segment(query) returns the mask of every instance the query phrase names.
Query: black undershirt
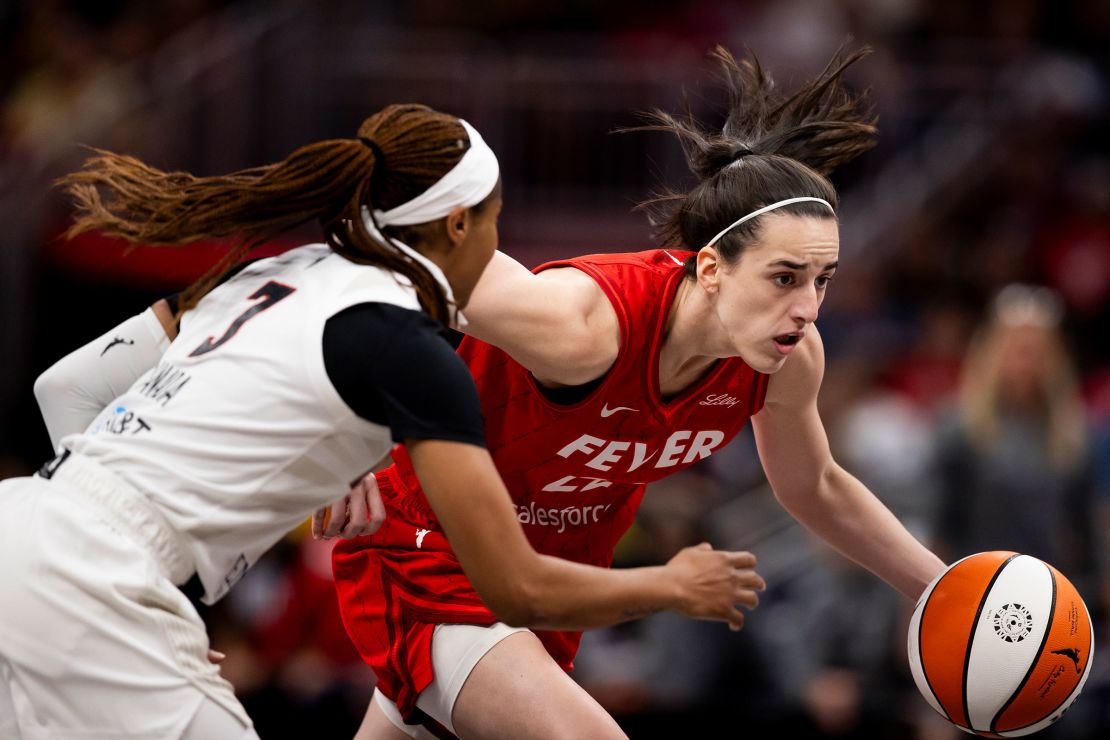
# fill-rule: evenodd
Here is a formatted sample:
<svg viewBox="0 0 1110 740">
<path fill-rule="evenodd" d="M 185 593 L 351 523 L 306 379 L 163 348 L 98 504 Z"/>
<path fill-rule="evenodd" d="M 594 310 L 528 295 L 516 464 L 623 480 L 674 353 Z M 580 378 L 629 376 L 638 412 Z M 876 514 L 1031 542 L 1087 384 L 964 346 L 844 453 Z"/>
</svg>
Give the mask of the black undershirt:
<svg viewBox="0 0 1110 740">
<path fill-rule="evenodd" d="M 449 440 L 485 446 L 485 436 L 478 395 L 468 368 L 449 343 L 442 325 L 422 312 L 382 303 L 362 303 L 344 309 L 326 322 L 323 337 L 323 352 L 326 372 L 337 392 L 354 412 L 370 422 L 389 427 L 394 441 L 401 442 L 408 438 Z"/>
</svg>

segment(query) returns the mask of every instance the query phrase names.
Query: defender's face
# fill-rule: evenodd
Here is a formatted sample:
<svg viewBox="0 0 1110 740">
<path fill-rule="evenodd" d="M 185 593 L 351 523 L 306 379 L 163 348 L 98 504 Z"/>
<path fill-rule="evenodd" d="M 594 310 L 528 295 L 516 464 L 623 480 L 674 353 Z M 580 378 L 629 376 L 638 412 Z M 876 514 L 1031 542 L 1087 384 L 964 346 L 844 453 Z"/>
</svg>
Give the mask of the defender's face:
<svg viewBox="0 0 1110 740">
<path fill-rule="evenodd" d="M 723 349 L 739 356 L 755 370 L 766 373 L 777 372 L 804 336 L 808 327 L 815 322 L 828 285 L 837 267 L 839 251 L 838 223 L 834 218 L 816 218 L 773 213 L 763 217 L 759 241 L 745 249 L 738 261 L 731 265 L 720 263 L 716 271 L 716 312 L 724 332 Z"/>
</svg>

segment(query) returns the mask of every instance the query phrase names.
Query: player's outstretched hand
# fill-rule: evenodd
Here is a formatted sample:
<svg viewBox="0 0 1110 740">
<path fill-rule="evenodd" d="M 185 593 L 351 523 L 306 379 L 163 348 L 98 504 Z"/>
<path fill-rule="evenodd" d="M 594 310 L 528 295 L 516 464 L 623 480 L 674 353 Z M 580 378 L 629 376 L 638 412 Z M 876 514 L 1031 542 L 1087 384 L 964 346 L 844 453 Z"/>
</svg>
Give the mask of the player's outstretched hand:
<svg viewBox="0 0 1110 740">
<path fill-rule="evenodd" d="M 368 473 L 351 486 L 349 494 L 332 505 L 318 509 L 313 515 L 311 528 L 313 537 L 317 539 L 329 539 L 340 536 L 346 539 L 375 533 L 385 521 L 386 514 L 374 473 Z"/>
<path fill-rule="evenodd" d="M 707 542 L 680 550 L 665 566 L 675 577 L 683 592 L 682 605 L 678 611 L 687 616 L 728 622 L 733 632 L 742 629 L 745 617 L 737 606 L 753 609 L 760 603 L 756 592 L 766 589 L 765 581 L 753 569 L 758 561 L 752 553 L 714 550 Z"/>
</svg>

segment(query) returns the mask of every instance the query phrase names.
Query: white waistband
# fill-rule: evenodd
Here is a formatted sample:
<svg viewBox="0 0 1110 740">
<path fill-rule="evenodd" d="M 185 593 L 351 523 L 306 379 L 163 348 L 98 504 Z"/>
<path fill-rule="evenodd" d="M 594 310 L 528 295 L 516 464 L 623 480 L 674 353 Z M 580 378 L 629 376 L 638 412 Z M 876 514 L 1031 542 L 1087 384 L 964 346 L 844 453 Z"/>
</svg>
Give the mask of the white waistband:
<svg viewBox="0 0 1110 740">
<path fill-rule="evenodd" d="M 146 495 L 121 479 L 113 472 L 91 459 L 79 454 L 71 453 L 55 467 L 49 481 L 64 485 L 67 491 L 75 492 L 107 514 L 109 522 L 135 538 L 136 543 L 149 550 L 166 571 L 166 576 L 177 586 L 187 582 L 195 572 L 195 565 L 182 536 L 172 528 Z"/>
</svg>

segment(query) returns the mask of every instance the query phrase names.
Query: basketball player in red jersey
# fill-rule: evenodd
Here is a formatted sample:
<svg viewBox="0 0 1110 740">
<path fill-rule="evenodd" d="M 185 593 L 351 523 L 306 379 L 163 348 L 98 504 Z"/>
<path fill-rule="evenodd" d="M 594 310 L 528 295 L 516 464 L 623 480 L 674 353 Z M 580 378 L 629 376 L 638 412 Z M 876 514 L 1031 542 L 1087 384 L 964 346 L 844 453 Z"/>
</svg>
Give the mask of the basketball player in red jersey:
<svg viewBox="0 0 1110 740">
<path fill-rule="evenodd" d="M 778 499 L 791 514 L 843 554 L 875 573 L 910 598 L 916 598 L 945 565 L 907 532 L 874 495 L 835 463 L 815 404 L 823 372 L 823 347 L 814 323 L 839 259 L 835 190 L 824 175 L 872 146 L 874 127 L 859 102 L 840 88 L 841 75 L 863 52 L 835 58 L 820 76 L 785 101 L 772 96 L 772 84 L 755 62 L 738 65 L 726 51 L 717 50 L 731 88 L 732 109 L 720 135 L 660 113 L 650 128 L 678 134 L 700 183 L 687 194 L 660 198 L 663 249 L 631 254 L 591 256 L 543 265 L 533 275 L 505 255 L 497 255 L 472 297 L 466 338 L 459 349 L 479 387 L 489 449 L 512 497 L 518 518 L 537 551 L 593 565 L 610 565 L 614 546 L 632 522 L 646 484 L 683 469 L 725 445 L 751 418 L 762 464 Z M 445 736 L 449 732 L 464 738 L 623 737 L 615 721 L 567 676 L 581 635 L 571 631 L 530 632 L 499 623 L 474 593 L 423 494 L 406 453 L 399 447 L 395 465 L 375 477 L 389 516 L 376 534 L 337 545 L 334 566 L 343 617 L 353 640 L 379 678 L 378 689 L 359 733 L 360 738 Z M 536 621 L 565 625 L 556 612 Z"/>
</svg>

